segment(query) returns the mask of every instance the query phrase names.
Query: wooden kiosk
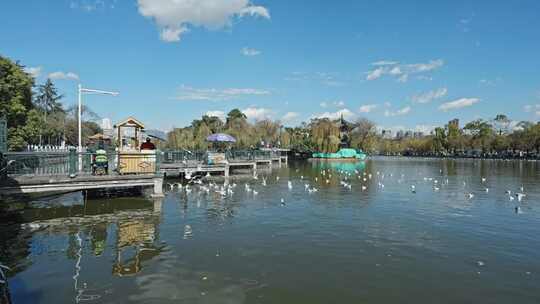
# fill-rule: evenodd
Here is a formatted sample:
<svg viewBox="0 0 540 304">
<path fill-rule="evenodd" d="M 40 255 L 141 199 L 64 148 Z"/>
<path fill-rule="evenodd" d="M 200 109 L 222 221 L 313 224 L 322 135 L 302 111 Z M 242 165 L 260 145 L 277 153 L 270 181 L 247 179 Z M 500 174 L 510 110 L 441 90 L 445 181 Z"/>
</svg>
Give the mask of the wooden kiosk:
<svg viewBox="0 0 540 304">
<path fill-rule="evenodd" d="M 117 130 L 118 163 L 118 174 L 147 174 L 156 172 L 156 150 L 140 150 L 141 139 L 144 128 L 144 124 L 132 117 L 130 117 L 114 126 Z"/>
</svg>

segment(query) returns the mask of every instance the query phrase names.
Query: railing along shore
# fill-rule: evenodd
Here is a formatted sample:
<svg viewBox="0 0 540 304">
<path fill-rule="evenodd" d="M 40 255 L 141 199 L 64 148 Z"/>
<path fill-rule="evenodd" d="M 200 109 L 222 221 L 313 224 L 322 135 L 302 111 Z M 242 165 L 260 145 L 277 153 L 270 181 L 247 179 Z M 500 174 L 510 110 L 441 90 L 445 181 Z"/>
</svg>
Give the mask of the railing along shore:
<svg viewBox="0 0 540 304">
<path fill-rule="evenodd" d="M 3 169 L 8 176 L 63 176 L 90 175 L 94 173 L 95 153 L 89 152 L 77 152 L 74 148 L 69 151 L 43 152 L 39 151 L 27 152 L 8 152 L 3 155 L 5 164 Z M 187 167 L 192 165 L 209 164 L 208 151 L 169 150 L 161 151 L 157 150 L 155 153 L 125 152 L 111 151 L 107 152 L 107 174 L 113 174 L 128 173 L 132 174 L 143 173 L 159 173 L 160 164 L 183 164 Z M 225 159 L 229 162 L 235 162 L 265 160 L 280 157 L 280 152 L 263 150 L 233 150 L 225 152 Z M 125 171 L 131 167 L 144 167 L 139 172 L 137 168 L 131 171 Z M 144 158 L 133 165 L 137 158 Z"/>
</svg>

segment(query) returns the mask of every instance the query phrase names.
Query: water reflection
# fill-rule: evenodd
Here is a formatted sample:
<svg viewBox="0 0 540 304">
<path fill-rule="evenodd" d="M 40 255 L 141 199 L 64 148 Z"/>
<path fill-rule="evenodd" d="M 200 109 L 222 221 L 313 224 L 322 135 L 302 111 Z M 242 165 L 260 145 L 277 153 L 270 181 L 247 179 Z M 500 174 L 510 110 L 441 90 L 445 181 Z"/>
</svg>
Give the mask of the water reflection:
<svg viewBox="0 0 540 304">
<path fill-rule="evenodd" d="M 345 161 L 333 160 L 331 161 L 311 161 L 312 168 L 316 170 L 328 170 L 328 169 L 340 172 L 355 173 L 361 172 L 365 170 L 366 166 L 366 161 Z"/>
</svg>

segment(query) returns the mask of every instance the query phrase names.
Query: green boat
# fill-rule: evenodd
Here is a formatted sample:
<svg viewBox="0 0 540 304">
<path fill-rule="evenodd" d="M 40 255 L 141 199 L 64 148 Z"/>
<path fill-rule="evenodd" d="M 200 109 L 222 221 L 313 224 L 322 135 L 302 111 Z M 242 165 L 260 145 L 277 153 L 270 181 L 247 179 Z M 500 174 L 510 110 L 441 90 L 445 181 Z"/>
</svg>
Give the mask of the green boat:
<svg viewBox="0 0 540 304">
<path fill-rule="evenodd" d="M 365 160 L 367 156 L 365 153 L 360 150 L 357 150 L 349 148 L 343 148 L 338 151 L 334 153 L 323 153 L 319 152 L 315 153 L 312 154 L 312 157 L 316 159 L 341 160 Z"/>
</svg>

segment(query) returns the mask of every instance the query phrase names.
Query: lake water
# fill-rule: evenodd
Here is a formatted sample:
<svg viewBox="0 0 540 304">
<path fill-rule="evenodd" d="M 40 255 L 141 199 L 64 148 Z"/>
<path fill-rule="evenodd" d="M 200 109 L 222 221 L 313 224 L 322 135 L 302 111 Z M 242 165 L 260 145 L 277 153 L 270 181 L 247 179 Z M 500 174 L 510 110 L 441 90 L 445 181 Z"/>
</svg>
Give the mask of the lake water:
<svg viewBox="0 0 540 304">
<path fill-rule="evenodd" d="M 288 166 L 258 173 L 258 178 L 247 177 L 231 179 L 232 193 L 219 194 L 221 182 L 208 193 L 196 185 L 187 190 L 168 190 L 163 202 L 136 198 L 87 200 L 79 193 L 2 206 L 0 232 L 0 262 L 12 268 L 9 279 L 12 301 L 20 303 L 353 303 L 540 303 L 540 162 L 502 161 L 377 158 L 361 163 L 292 163 Z M 523 192 L 527 195 L 519 202 L 515 192 Z"/>
</svg>

